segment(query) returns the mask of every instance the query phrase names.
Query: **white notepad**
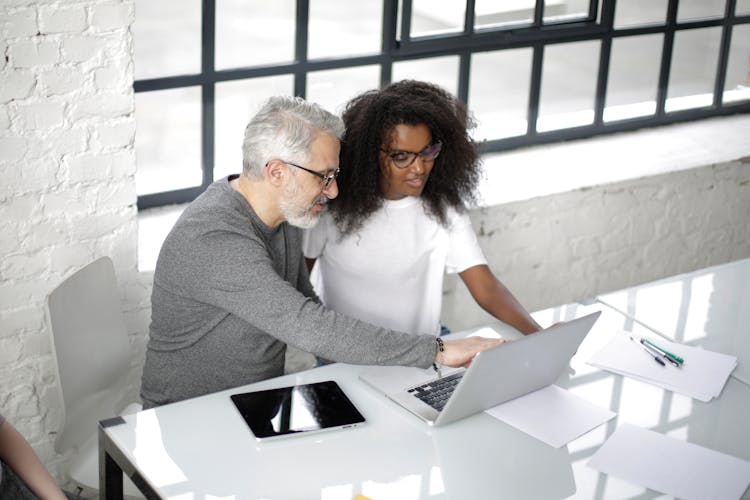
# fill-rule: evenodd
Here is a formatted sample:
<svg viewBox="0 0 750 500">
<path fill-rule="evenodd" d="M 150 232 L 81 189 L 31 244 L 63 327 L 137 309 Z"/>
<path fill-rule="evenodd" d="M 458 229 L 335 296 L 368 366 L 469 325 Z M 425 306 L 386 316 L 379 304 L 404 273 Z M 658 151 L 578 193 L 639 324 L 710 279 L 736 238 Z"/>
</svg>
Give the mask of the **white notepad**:
<svg viewBox="0 0 750 500">
<path fill-rule="evenodd" d="M 616 414 L 609 410 L 600 407 L 553 384 L 544 388 L 489 409 L 485 412 L 498 419 L 555 448 L 561 447 L 613 418 Z M 554 419 L 548 416 L 555 415 Z"/>
<path fill-rule="evenodd" d="M 745 460 L 694 444 L 686 442 L 628 424 L 622 424 L 587 462 L 590 467 L 633 483 L 685 500 L 726 499 L 740 499 L 750 483 L 750 461 Z"/>
<path fill-rule="evenodd" d="M 684 395 L 706 402 L 719 395 L 731 373 L 737 365 L 737 357 L 668 341 L 664 339 L 651 339 L 661 347 L 685 359 L 681 367 L 675 367 L 668 363 L 660 366 L 649 353 L 645 351 L 638 341 L 641 337 L 635 337 L 635 341 L 631 340 L 632 333 L 623 332 L 615 335 L 607 345 L 589 359 L 588 364 L 612 372 L 647 382 Z"/>
</svg>

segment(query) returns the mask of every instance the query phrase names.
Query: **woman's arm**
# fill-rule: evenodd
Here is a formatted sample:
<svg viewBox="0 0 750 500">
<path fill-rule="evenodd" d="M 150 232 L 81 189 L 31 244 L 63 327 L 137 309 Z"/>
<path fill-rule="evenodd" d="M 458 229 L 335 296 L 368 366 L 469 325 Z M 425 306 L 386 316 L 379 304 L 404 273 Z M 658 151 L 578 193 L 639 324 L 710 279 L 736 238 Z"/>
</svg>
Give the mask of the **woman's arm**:
<svg viewBox="0 0 750 500">
<path fill-rule="evenodd" d="M 35 495 L 44 500 L 66 499 L 66 497 L 44 466 L 32 448 L 26 440 L 9 422 L 6 421 L 0 424 L 0 459 L 7 464 Z"/>
<path fill-rule="evenodd" d="M 536 322 L 512 294 L 494 275 L 487 265 L 483 264 L 468 268 L 459 274 L 477 303 L 486 311 L 498 319 L 512 326 L 524 334 L 532 333 L 542 329 L 540 325 Z"/>
</svg>

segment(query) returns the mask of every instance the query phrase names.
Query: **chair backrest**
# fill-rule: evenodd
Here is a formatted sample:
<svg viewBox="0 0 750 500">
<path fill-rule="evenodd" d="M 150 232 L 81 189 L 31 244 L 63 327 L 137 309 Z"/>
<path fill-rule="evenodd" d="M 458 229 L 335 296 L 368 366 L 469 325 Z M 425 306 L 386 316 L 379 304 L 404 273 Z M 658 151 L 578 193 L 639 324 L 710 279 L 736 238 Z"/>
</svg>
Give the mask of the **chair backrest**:
<svg viewBox="0 0 750 500">
<path fill-rule="evenodd" d="M 114 416 L 122 409 L 130 365 L 130 346 L 122 314 L 119 293 L 112 261 L 107 257 L 102 257 L 79 270 L 67 278 L 47 296 L 47 313 L 56 357 L 60 388 L 64 411 L 63 424 L 56 438 L 55 447 L 59 453 L 71 447 L 78 447 L 97 433 L 97 421 Z"/>
</svg>

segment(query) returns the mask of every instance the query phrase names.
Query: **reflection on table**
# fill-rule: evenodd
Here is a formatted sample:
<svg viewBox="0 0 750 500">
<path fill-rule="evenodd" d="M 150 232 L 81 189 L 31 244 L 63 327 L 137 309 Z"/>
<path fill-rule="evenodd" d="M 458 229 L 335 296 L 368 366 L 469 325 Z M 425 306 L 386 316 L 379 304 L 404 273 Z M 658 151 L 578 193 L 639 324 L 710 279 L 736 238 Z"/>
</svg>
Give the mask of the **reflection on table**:
<svg viewBox="0 0 750 500">
<path fill-rule="evenodd" d="M 721 265 L 608 294 L 597 297 L 600 303 L 621 313 L 631 320 L 671 340 L 738 356 L 738 366 L 732 376 L 750 386 L 750 335 L 747 328 L 750 323 L 750 258 L 727 264 Z"/>
</svg>

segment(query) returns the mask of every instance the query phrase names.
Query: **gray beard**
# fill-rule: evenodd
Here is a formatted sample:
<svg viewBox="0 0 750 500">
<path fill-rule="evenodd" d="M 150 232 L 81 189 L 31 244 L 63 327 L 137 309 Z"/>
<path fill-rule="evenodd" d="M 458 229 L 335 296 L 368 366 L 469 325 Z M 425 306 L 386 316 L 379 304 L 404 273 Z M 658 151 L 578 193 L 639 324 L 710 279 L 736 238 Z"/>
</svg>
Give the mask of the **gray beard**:
<svg viewBox="0 0 750 500">
<path fill-rule="evenodd" d="M 318 215 L 314 215 L 312 209 L 314 204 L 309 205 L 299 201 L 299 190 L 296 185 L 288 187 L 285 192 L 283 198 L 279 203 L 279 208 L 287 223 L 292 226 L 304 229 L 309 229 L 317 225 L 319 219 Z"/>
</svg>

